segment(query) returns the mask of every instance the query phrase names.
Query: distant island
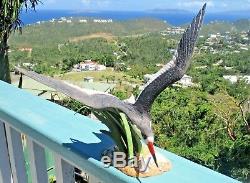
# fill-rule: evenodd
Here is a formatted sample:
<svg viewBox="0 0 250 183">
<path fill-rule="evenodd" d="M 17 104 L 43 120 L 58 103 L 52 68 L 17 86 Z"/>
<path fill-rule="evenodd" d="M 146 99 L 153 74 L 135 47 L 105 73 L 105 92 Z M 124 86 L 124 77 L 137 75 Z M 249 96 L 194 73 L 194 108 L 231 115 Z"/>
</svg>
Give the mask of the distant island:
<svg viewBox="0 0 250 183">
<path fill-rule="evenodd" d="M 173 25 L 178 26 L 189 23 L 195 13 L 184 10 L 176 9 L 162 9 L 158 8 L 158 9 L 147 10 L 143 11 L 96 11 L 90 10 L 83 11 L 61 10 L 39 10 L 35 12 L 31 12 L 28 14 L 24 12 L 22 14 L 22 19 L 25 24 L 30 24 L 34 23 L 38 21 L 47 21 L 54 18 L 57 19 L 61 17 L 83 17 L 105 19 L 111 19 L 119 21 L 123 21 L 136 19 L 141 18 L 147 18 L 149 17 L 168 22 Z M 239 12 L 227 12 L 209 13 L 206 15 L 205 22 L 206 23 L 217 20 L 230 22 L 235 21 L 239 19 L 250 19 L 249 11 L 243 11 Z"/>
</svg>

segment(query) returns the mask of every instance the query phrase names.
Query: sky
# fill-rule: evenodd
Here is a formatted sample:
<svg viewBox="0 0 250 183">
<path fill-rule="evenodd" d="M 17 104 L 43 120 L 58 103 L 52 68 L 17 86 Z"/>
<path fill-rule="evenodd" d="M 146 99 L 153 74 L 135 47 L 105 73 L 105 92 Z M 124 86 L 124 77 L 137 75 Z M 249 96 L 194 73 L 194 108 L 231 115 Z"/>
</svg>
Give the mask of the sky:
<svg viewBox="0 0 250 183">
<path fill-rule="evenodd" d="M 182 9 L 190 11 L 197 11 L 206 1 L 210 12 L 233 11 L 250 10 L 250 0 L 206 0 L 208 1 L 202 0 L 41 0 L 44 4 L 39 5 L 38 9 L 48 9 L 71 10 L 106 10 L 129 11 L 140 11 L 156 9 Z"/>
</svg>

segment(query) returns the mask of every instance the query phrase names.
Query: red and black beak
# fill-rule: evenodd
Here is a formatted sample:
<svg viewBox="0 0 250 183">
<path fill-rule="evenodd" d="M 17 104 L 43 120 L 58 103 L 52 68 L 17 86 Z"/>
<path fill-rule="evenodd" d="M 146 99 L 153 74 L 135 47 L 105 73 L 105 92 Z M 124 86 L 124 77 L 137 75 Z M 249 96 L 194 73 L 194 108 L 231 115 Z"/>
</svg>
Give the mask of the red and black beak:
<svg viewBox="0 0 250 183">
<path fill-rule="evenodd" d="M 148 142 L 147 145 L 150 152 L 152 156 L 157 167 L 160 167 L 158 165 L 156 156 L 153 143 L 152 142 Z"/>
</svg>

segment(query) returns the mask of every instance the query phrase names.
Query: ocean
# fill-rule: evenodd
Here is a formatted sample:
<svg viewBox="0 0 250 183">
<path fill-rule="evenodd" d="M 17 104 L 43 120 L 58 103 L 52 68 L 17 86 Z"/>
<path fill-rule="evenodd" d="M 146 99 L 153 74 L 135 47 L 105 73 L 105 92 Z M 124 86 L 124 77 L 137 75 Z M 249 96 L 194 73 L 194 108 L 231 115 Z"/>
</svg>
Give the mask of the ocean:
<svg viewBox="0 0 250 183">
<path fill-rule="evenodd" d="M 47 21 L 53 18 L 57 19 L 61 17 L 91 17 L 96 18 L 111 19 L 121 21 L 134 19 L 141 18 L 153 18 L 161 20 L 166 21 L 170 24 L 176 26 L 184 24 L 190 22 L 195 14 L 194 13 L 177 11 L 153 11 L 129 12 L 121 11 L 123 12 L 115 11 L 107 11 L 85 12 L 78 12 L 70 10 L 39 10 L 35 12 L 31 11 L 22 13 L 21 17 L 24 24 L 30 24 L 34 23 L 38 21 Z M 205 18 L 205 23 L 217 20 L 220 21 L 227 21 L 232 22 L 241 19 L 250 19 L 250 13 L 247 11 L 240 12 L 233 12 L 213 13 L 207 14 Z"/>
</svg>

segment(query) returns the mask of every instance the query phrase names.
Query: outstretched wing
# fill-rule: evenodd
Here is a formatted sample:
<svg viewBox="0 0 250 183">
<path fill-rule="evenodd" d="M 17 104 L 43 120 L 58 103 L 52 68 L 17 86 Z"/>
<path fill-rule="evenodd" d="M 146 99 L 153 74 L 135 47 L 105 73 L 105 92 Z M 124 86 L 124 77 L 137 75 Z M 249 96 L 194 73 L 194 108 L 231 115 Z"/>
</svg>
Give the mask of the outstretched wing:
<svg viewBox="0 0 250 183">
<path fill-rule="evenodd" d="M 96 109 L 115 108 L 119 109 L 123 111 L 125 106 L 123 101 L 120 100 L 114 96 L 106 93 L 100 92 L 94 90 L 84 89 L 74 85 L 69 84 L 63 81 L 58 80 L 35 73 L 37 72 L 29 71 L 16 67 L 15 67 L 19 72 L 31 78 L 56 90 L 74 99 L 79 101 L 88 106 Z"/>
<path fill-rule="evenodd" d="M 144 89 L 140 94 L 135 104 L 136 106 L 141 107 L 145 110 L 149 111 L 152 104 L 156 97 L 167 87 L 182 78 L 187 70 L 190 64 L 190 58 L 192 55 L 198 35 L 200 29 L 203 21 L 204 13 L 205 15 L 206 3 L 203 7 L 198 14 L 193 20 L 184 33 L 179 43 L 176 54 L 174 55 L 173 59 L 160 70 L 155 74 L 153 76 L 149 82 L 145 85 Z"/>
</svg>

